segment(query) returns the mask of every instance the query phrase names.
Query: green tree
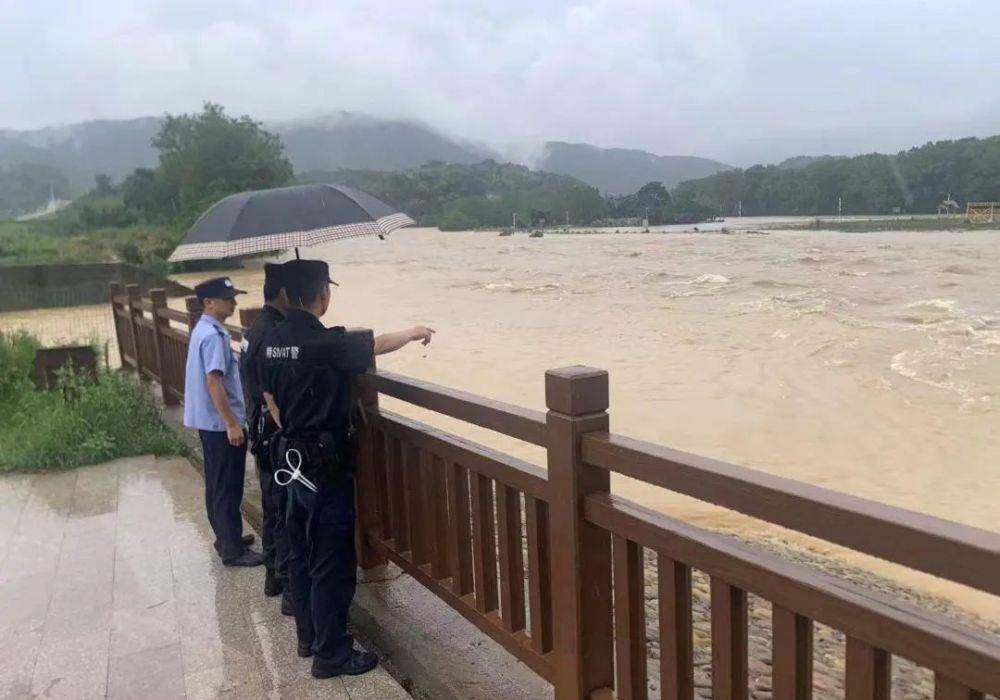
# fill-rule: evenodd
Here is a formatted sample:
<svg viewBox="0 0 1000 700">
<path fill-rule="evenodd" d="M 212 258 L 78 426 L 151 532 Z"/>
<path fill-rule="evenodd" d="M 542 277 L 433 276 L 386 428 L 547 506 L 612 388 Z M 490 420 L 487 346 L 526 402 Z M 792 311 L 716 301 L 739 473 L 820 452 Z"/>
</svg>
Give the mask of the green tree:
<svg viewBox="0 0 1000 700">
<path fill-rule="evenodd" d="M 849 214 L 889 214 L 898 211 L 917 213 L 935 213 L 939 203 L 950 195 L 961 205 L 970 201 L 992 201 L 1000 198 L 1000 135 L 984 139 L 971 138 L 930 143 L 891 155 L 872 153 L 849 158 L 818 158 L 802 167 L 754 166 L 744 170 L 727 171 L 705 178 L 681 183 L 673 192 L 675 202 L 680 197 L 722 215 L 735 215 L 740 202 L 744 215 L 829 215 L 838 213 L 838 200 L 843 202 L 843 212 Z"/>
<path fill-rule="evenodd" d="M 229 117 L 221 106 L 206 102 L 201 113 L 165 117 L 159 133 L 153 138 L 153 146 L 159 151 L 159 165 L 154 171 L 139 169 L 127 178 L 122 188 L 126 206 L 138 208 L 154 220 L 172 220 L 181 227 L 186 227 L 209 206 L 222 197 L 242 191 L 282 186 L 293 180 L 292 163 L 284 156 L 281 138 L 264 130 L 259 123 L 247 116 L 237 118 Z"/>
<path fill-rule="evenodd" d="M 98 196 L 107 196 L 113 194 L 114 190 L 111 177 L 109 175 L 102 173 L 97 173 L 95 176 L 95 186 L 93 193 Z"/>
</svg>

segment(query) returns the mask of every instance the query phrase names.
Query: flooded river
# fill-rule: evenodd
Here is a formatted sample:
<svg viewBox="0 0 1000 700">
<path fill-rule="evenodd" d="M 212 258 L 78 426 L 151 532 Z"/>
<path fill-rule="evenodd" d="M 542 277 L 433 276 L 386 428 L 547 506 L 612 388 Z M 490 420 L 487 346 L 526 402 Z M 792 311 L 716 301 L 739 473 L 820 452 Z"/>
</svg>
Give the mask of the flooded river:
<svg viewBox="0 0 1000 700">
<path fill-rule="evenodd" d="M 547 235 L 539 239 L 413 229 L 396 232 L 386 241 L 361 239 L 303 252 L 330 261 L 339 284 L 327 322 L 386 331 L 424 322 L 438 331 L 430 348 L 411 347 L 380 360 L 380 367 L 527 406 L 544 409 L 543 371 L 571 364 L 591 365 L 610 371 L 612 431 L 618 432 L 995 531 L 1000 519 L 1000 232 L 842 234 L 772 230 L 768 235 L 666 234 Z M 620 479 L 614 490 L 679 517 L 711 527 L 746 528 L 760 525 L 697 502 Z M 998 604 L 937 581 L 854 556 L 853 560 L 960 601 L 1000 620 Z M 536 449 L 409 408 L 410 413 L 537 461 L 544 458 Z M 233 276 L 254 293 L 246 303 L 260 303 L 261 270 L 251 268 Z M 179 277 L 190 283 L 203 275 Z"/>
</svg>

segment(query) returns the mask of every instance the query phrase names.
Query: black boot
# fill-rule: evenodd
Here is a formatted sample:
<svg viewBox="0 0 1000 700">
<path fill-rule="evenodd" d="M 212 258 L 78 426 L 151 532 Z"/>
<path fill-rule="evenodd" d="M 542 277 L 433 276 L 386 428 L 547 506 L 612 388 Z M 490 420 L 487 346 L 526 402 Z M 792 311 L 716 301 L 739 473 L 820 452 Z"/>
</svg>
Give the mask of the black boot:
<svg viewBox="0 0 1000 700">
<path fill-rule="evenodd" d="M 286 616 L 293 617 L 295 613 L 293 604 L 290 596 L 287 590 L 283 594 L 281 604 L 281 613 Z"/>
<path fill-rule="evenodd" d="M 283 582 L 275 576 L 273 569 L 268 568 L 266 572 L 264 586 L 264 594 L 268 597 L 273 597 L 283 593 L 284 589 Z"/>
<path fill-rule="evenodd" d="M 348 659 L 339 665 L 332 665 L 316 657 L 313 658 L 311 673 L 313 677 L 322 679 L 345 675 L 361 675 L 375 668 L 378 662 L 377 656 L 373 652 L 353 650 Z"/>
<path fill-rule="evenodd" d="M 297 649 L 297 655 L 302 658 L 306 658 L 311 657 L 313 653 L 311 648 L 311 644 L 309 643 L 298 642 Z"/>
</svg>

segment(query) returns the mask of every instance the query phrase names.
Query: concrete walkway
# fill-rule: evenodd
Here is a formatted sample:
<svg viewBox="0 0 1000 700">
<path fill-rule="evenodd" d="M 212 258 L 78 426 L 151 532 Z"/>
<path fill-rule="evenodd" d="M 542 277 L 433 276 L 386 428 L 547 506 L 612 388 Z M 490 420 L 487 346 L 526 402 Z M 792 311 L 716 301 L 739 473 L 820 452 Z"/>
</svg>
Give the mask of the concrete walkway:
<svg viewBox="0 0 1000 700">
<path fill-rule="evenodd" d="M 205 516 L 202 479 L 186 460 L 142 457 L 59 473 L 0 477 L 0 697 L 93 698 L 327 698 L 335 700 L 390 700 L 409 697 L 382 668 L 360 677 L 319 681 L 309 676 L 309 661 L 296 657 L 294 623 L 279 613 L 279 598 L 267 599 L 262 595 L 263 569 L 230 569 L 222 566 L 212 548 L 213 537 Z"/>
</svg>

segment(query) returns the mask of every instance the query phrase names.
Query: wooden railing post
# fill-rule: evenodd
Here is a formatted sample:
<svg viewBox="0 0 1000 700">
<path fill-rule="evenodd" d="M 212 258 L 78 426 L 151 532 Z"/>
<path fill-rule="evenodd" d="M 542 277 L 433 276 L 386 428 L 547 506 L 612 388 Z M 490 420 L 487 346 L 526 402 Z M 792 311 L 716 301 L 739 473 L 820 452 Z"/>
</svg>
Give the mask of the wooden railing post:
<svg viewBox="0 0 1000 700">
<path fill-rule="evenodd" d="M 382 517 L 380 510 L 376 469 L 383 469 L 385 465 L 376 465 L 375 461 L 377 452 L 375 441 L 377 436 L 371 421 L 367 419 L 369 411 L 378 410 L 378 391 L 366 386 L 356 393 L 362 424 L 357 427 L 361 432 L 359 446 L 357 482 L 357 502 L 358 558 L 359 566 L 371 575 L 376 572 L 371 571 L 387 564 L 387 559 L 375 544 L 380 537 Z M 351 332 L 373 335 L 371 330 Z M 376 371 L 374 357 L 369 371 Z"/>
<path fill-rule="evenodd" d="M 200 300 L 195 296 L 189 296 L 185 298 L 186 309 L 188 317 L 187 322 L 189 332 L 194 330 L 203 312 L 203 306 Z"/>
<path fill-rule="evenodd" d="M 141 310 L 136 306 L 136 302 L 139 301 L 141 295 L 139 284 L 126 284 L 125 289 L 128 300 L 127 312 L 128 310 L 129 331 L 132 343 L 134 366 L 136 372 L 139 379 L 143 379 L 143 371 L 141 354 L 139 340 L 139 329 L 136 317 L 137 313 L 141 314 Z"/>
<path fill-rule="evenodd" d="M 165 341 L 163 333 L 164 327 L 169 327 L 169 319 L 160 316 L 160 311 L 167 308 L 166 293 L 164 289 L 151 289 L 149 293 L 152 306 L 152 315 L 154 335 L 156 360 L 157 364 L 156 373 L 161 389 L 162 399 L 165 405 L 170 406 L 179 404 L 173 393 L 168 390 L 169 379 L 166 375 L 167 371 L 165 360 L 166 353 L 164 345 Z"/>
<path fill-rule="evenodd" d="M 121 366 L 124 368 L 128 366 L 125 356 L 123 340 L 119 318 L 117 297 L 122 295 L 123 291 L 122 285 L 117 282 L 112 282 L 109 288 L 112 316 L 119 353 Z"/>
<path fill-rule="evenodd" d="M 243 329 L 244 333 L 250 328 L 260 315 L 262 308 L 260 307 L 251 307 L 247 308 L 239 308 L 239 315 L 240 325 Z"/>
<path fill-rule="evenodd" d="M 848 636 L 846 644 L 845 681 L 846 698 L 850 700 L 889 700 L 891 684 L 891 658 L 888 653 L 857 638 Z"/>
<path fill-rule="evenodd" d="M 579 438 L 586 432 L 608 430 L 608 375 L 605 371 L 584 367 L 570 367 L 546 372 L 548 476 L 553 493 L 550 506 L 554 655 L 554 687 L 556 700 L 587 700 L 593 691 L 614 685 L 612 601 L 612 557 L 610 533 L 589 524 L 583 518 L 584 499 L 589 495 L 608 492 L 610 485 L 609 471 L 582 463 Z"/>
</svg>

